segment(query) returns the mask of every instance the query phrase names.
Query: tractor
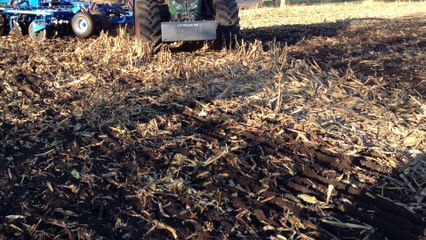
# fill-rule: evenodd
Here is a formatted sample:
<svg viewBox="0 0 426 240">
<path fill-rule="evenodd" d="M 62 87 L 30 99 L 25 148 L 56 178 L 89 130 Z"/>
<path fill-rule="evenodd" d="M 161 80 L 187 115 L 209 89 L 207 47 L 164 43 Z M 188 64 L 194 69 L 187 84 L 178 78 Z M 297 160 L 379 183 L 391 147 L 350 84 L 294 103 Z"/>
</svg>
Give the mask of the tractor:
<svg viewBox="0 0 426 240">
<path fill-rule="evenodd" d="M 214 40 L 215 44 L 229 47 L 233 45 L 240 36 L 239 11 L 236 0 L 134 0 L 133 6 L 134 12 L 134 22 L 137 38 L 143 42 L 148 42 L 151 46 L 153 52 L 158 52 L 164 43 L 175 42 Z"/>
</svg>

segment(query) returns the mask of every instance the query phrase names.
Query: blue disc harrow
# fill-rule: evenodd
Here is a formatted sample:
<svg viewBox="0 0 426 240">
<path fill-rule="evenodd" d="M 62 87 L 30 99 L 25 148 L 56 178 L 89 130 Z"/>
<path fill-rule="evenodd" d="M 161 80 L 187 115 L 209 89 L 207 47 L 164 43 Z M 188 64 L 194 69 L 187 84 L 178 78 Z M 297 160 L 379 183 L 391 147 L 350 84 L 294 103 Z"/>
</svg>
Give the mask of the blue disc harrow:
<svg viewBox="0 0 426 240">
<path fill-rule="evenodd" d="M 55 0 L 0 0 L 0 35 L 5 36 L 12 32 L 21 35 L 29 35 L 35 42 L 41 42 L 50 37 L 57 36 L 72 32 L 77 36 L 83 38 L 87 38 L 98 34 L 103 30 L 107 30 L 113 27 L 126 24 L 132 25 L 134 20 L 133 16 L 133 12 L 127 5 L 115 3 L 101 3 L 81 1 Z"/>
</svg>

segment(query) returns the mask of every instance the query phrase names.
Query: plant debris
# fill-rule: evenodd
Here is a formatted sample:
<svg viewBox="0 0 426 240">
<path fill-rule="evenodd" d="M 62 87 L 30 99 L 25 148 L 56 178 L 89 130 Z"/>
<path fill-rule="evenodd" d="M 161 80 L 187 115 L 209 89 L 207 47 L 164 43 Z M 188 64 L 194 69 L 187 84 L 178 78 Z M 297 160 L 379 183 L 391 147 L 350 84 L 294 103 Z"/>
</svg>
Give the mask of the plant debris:
<svg viewBox="0 0 426 240">
<path fill-rule="evenodd" d="M 102 33 L 100 38 L 83 40 L 71 38 L 50 40 L 45 44 L 35 44 L 31 40 L 12 36 L 1 39 L 0 82 L 0 238 L 11 239 L 343 239 L 425 239 L 426 155 L 425 14 L 415 13 L 407 17 L 388 19 L 369 19 L 293 26 L 269 27 L 278 37 L 274 40 L 263 34 L 268 26 L 258 29 L 242 25 L 248 42 L 233 50 L 212 51 L 205 48 L 192 52 L 178 51 L 166 47 L 155 57 L 122 30 L 112 37 Z M 254 9 L 243 12 L 242 17 L 251 18 L 263 10 Z M 293 35 L 288 42 L 280 33 Z"/>
</svg>

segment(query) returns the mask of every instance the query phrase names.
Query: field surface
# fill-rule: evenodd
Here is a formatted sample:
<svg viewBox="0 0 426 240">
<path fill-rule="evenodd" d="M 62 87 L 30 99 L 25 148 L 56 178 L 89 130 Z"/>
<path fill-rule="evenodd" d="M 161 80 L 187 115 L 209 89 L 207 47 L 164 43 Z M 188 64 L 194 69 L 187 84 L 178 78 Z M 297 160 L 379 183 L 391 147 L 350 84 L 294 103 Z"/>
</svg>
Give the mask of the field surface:
<svg viewBox="0 0 426 240">
<path fill-rule="evenodd" d="M 138 46 L 137 42 L 123 31 L 86 40 L 69 37 L 52 39 L 39 46 L 26 38 L 11 36 L 0 38 L 0 239 L 391 239 L 426 239 L 426 66 L 426 3 L 365 3 L 352 4 L 286 7 L 281 9 L 254 9 L 241 11 L 242 30 L 246 40 L 245 45 L 229 51 L 215 51 L 204 48 L 190 52 L 181 47 L 167 47 L 154 57 Z"/>
</svg>

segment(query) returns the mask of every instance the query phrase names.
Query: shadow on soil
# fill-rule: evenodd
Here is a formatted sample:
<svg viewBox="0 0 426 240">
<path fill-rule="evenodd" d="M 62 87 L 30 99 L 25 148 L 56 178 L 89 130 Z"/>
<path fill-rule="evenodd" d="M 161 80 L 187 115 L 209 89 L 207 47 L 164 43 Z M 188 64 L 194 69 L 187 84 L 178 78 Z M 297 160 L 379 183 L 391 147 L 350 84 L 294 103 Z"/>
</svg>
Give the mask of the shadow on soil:
<svg viewBox="0 0 426 240">
<path fill-rule="evenodd" d="M 344 31 L 350 24 L 351 21 L 340 21 L 342 22 L 331 23 L 309 24 L 304 24 L 286 25 L 266 27 L 243 29 L 242 33 L 245 39 L 249 41 L 260 40 L 266 43 L 275 41 L 279 43 L 291 45 L 296 44 L 301 41 L 312 38 L 321 36 L 328 37 L 333 37 L 337 35 L 340 31 Z"/>
<path fill-rule="evenodd" d="M 330 23 L 330 22 L 311 24 L 299 24 L 272 26 L 268 27 L 250 28 L 243 29 L 242 33 L 245 39 L 249 41 L 260 40 L 266 43 L 273 42 L 290 45 L 295 45 L 301 41 L 319 37 L 328 37 L 332 38 L 340 34 L 345 31 L 352 24 L 356 24 L 365 21 L 381 21 L 385 19 L 379 18 L 354 18 L 356 19 L 341 20 Z"/>
<path fill-rule="evenodd" d="M 423 30 L 426 26 L 424 15 L 395 19 L 363 18 L 346 20 L 332 23 L 286 25 L 251 29 L 243 29 L 243 35 L 249 41 L 260 40 L 264 42 L 265 49 L 269 49 L 269 44 L 274 41 L 282 45 L 288 45 L 291 52 L 290 56 L 299 59 L 313 60 L 321 66 L 324 70 L 335 69 L 345 72 L 350 68 L 362 79 L 372 76 L 384 79 L 382 84 L 388 84 L 393 87 L 408 89 L 412 88 L 421 94 L 426 96 L 426 71 L 423 65 L 426 60 L 424 52 L 426 48 L 426 34 Z M 370 21 L 375 22 L 366 27 L 362 25 Z M 397 33 L 391 29 L 398 29 L 402 32 Z"/>
<path fill-rule="evenodd" d="M 217 109 L 204 118 L 199 116 L 203 106 L 218 98 L 232 102 L 236 98 L 253 94 L 262 86 L 261 81 L 247 82 L 245 86 L 235 86 L 223 96 L 223 90 L 211 85 L 192 86 L 201 94 L 177 97 L 170 89 L 181 86 L 179 82 L 170 81 L 156 90 L 142 91 L 127 98 L 141 97 L 136 103 L 122 96 L 94 104 L 77 117 L 64 118 L 58 109 L 46 108 L 44 118 L 46 122 L 36 122 L 23 125 L 2 121 L 0 128 L 0 139 L 6 139 L 0 149 L 0 173 L 0 238 L 20 238 L 94 239 L 102 237 L 108 239 L 173 239 L 171 232 L 163 225 L 154 225 L 154 219 L 174 228 L 179 239 L 262 239 L 279 234 L 289 237 L 300 233 L 315 239 L 367 238 L 372 239 L 425 239 L 424 215 L 406 208 L 390 199 L 409 204 L 410 197 L 406 198 L 396 191 L 385 191 L 382 197 L 378 191 L 389 178 L 399 178 L 404 169 L 394 169 L 373 163 L 365 156 L 376 157 L 367 152 L 361 157 L 353 158 L 332 153 L 323 146 L 308 146 L 298 140 L 294 133 L 285 129 L 279 138 L 274 135 L 274 122 L 265 122 L 266 129 L 249 129 L 245 122 L 245 114 L 252 110 L 237 105 L 232 109 Z M 315 204 L 309 204 L 296 197 L 300 194 L 315 196 L 318 201 L 326 202 L 328 185 L 333 185 L 332 204 L 323 209 Z M 37 94 L 43 87 L 42 79 L 27 80 L 28 76 L 23 75 L 22 88 L 29 87 Z M 137 89 L 141 81 L 123 83 L 121 91 Z M 322 221 L 327 214 L 337 219 L 333 223 Z M 222 156 L 208 165 L 202 163 L 213 156 Z M 17 114 L 22 110 L 17 107 L 3 112 Z M 63 102 L 64 108 L 71 99 L 54 99 Z M 127 130 L 115 128 L 118 123 L 125 126 Z M 229 84 L 229 79 L 220 79 L 223 85 Z M 36 136 L 27 134 L 41 130 Z M 238 88 L 251 90 L 239 93 Z M 72 101 L 83 100 L 76 95 Z M 312 30 L 311 36 L 322 30 Z M 346 175 L 346 181 L 338 179 Z M 341 223 L 352 223 L 356 225 L 345 225 Z M 46 128 L 38 129 L 44 123 Z M 372 180 L 366 183 L 364 177 Z"/>
<path fill-rule="evenodd" d="M 2 175 L 1 188 L 0 218 L 1 222 L 0 236 L 6 238 L 23 238 L 92 239 L 102 237 L 109 239 L 135 238 L 154 239 L 173 238 L 170 232 L 161 227 L 152 230 L 154 220 L 165 223 L 175 229 L 179 238 L 212 239 L 263 239 L 280 234 L 289 237 L 296 232 L 315 239 L 342 239 L 346 238 L 365 239 L 425 239 L 424 214 L 406 208 L 398 203 L 411 204 L 412 196 L 405 196 L 397 190 L 385 190 L 382 197 L 380 191 L 390 179 L 398 179 L 406 170 L 388 168 L 368 160 L 364 156 L 374 157 L 369 152 L 361 153 L 362 157 L 353 158 L 332 153 L 322 146 L 308 146 L 298 140 L 294 133 L 283 128 L 284 133 L 278 138 L 270 131 L 275 128 L 273 122 L 266 123 L 270 128 L 251 130 L 244 123 L 244 113 L 231 114 L 223 111 L 212 112 L 212 117 L 199 117 L 202 105 L 210 102 L 189 98 L 180 100 L 174 99 L 153 105 L 143 105 L 143 111 L 131 117 L 129 121 L 146 124 L 155 122 L 154 134 L 143 135 L 131 123 L 125 133 L 114 129 L 114 124 L 101 125 L 86 119 L 86 115 L 116 113 L 115 108 L 105 108 L 101 111 L 84 113 L 81 119 L 70 119 L 70 128 L 57 131 L 47 128 L 36 137 L 52 147 L 46 148 L 44 144 L 26 147 L 35 141 L 27 137 L 24 131 L 33 132 L 26 127 L 3 123 L 1 136 L 16 142 L 11 146 L 0 150 L 4 158 L 0 166 Z M 302 201 L 299 195 L 315 196 L 316 201 L 326 202 L 328 185 L 334 186 L 331 203 L 324 209 L 310 200 Z M 6 133 L 16 126 L 23 133 L 12 138 Z M 202 165 L 207 160 L 220 155 L 228 149 L 232 149 L 207 166 Z M 37 226 L 36 230 L 25 230 L 25 226 Z M 128 109 L 141 107 L 128 105 Z M 74 130 L 79 123 L 82 129 Z M 284 227 L 290 231 L 277 230 Z M 178 127 L 170 129 L 175 123 Z M 334 221 L 326 222 L 331 217 Z"/>
</svg>

